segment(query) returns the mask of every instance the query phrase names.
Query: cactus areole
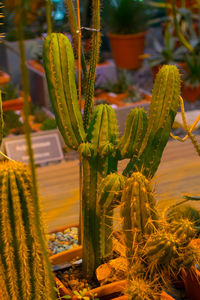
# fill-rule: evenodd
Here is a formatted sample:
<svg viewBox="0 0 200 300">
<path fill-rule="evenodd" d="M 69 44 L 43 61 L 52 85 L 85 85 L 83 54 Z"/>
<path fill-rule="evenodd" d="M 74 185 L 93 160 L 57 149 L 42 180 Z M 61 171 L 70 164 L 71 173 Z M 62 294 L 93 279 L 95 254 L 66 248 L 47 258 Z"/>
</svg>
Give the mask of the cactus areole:
<svg viewBox="0 0 200 300">
<path fill-rule="evenodd" d="M 83 221 L 83 268 L 85 276 L 89 278 L 94 277 L 96 268 L 112 251 L 112 243 L 110 237 L 112 230 L 112 214 L 116 200 L 120 201 L 125 182 L 132 173 L 138 170 L 150 179 L 157 169 L 173 123 L 178 108 L 180 88 L 180 76 L 176 66 L 164 66 L 159 72 L 155 84 L 148 119 L 145 111 L 139 107 L 131 111 L 127 118 L 124 135 L 119 139 L 117 120 L 114 110 L 109 105 L 100 105 L 96 107 L 91 116 L 88 128 L 84 129 L 82 117 L 78 105 L 74 66 L 74 57 L 71 45 L 67 37 L 62 34 L 53 33 L 47 37 L 44 43 L 44 52 L 43 56 L 44 64 L 50 98 L 56 118 L 57 124 L 67 146 L 78 151 L 82 155 L 83 171 L 83 203 L 82 207 Z M 131 158 L 130 162 L 122 175 L 117 173 L 117 167 L 118 161 L 125 158 Z"/>
</svg>

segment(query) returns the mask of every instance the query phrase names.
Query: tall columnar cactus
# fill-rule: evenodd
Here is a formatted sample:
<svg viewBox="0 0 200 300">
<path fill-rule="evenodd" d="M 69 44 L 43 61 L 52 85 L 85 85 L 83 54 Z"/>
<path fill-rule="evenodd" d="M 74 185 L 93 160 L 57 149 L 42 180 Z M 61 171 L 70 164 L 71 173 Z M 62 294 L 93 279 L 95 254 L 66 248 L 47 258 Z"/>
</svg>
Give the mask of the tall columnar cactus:
<svg viewBox="0 0 200 300">
<path fill-rule="evenodd" d="M 101 181 L 108 174 L 117 170 L 117 161 L 114 155 L 116 146 L 118 141 L 118 128 L 115 114 L 112 108 L 107 105 L 100 105 L 95 110 L 92 116 L 86 140 L 86 143 L 81 144 L 79 150 L 82 155 L 83 169 L 83 217 L 84 221 L 83 236 L 83 258 L 84 256 L 83 264 L 84 272 L 90 276 L 91 276 L 95 269 L 99 264 L 102 257 L 99 239 L 99 231 L 102 231 L 101 218 L 99 214 L 99 207 L 97 201 L 97 192 L 99 189 Z M 87 147 L 92 155 L 88 153 Z M 108 208 L 105 214 L 110 209 Z"/>
<path fill-rule="evenodd" d="M 121 202 L 121 215 L 123 222 L 122 229 L 124 233 L 125 238 L 125 242 L 127 250 L 127 256 L 130 262 L 131 262 L 135 249 L 134 241 L 139 242 L 141 235 L 148 234 L 152 232 L 156 226 L 157 214 L 155 204 L 156 203 L 153 195 L 150 183 L 142 173 L 136 172 L 131 175 L 126 181 L 124 189 L 122 193 Z"/>
<path fill-rule="evenodd" d="M 35 211 L 31 192 L 32 186 L 29 172 L 26 166 L 21 163 L 7 161 L 0 164 L 0 229 L 0 292 L 5 300 L 14 299 L 18 300 L 39 299 L 52 299 L 50 293 L 50 283 L 44 258 L 41 246 L 38 240 Z M 42 229 L 42 222 L 39 224 Z"/>
<path fill-rule="evenodd" d="M 131 112 L 127 119 L 125 132 L 121 139 L 118 138 L 118 128 L 115 114 L 113 109 L 107 105 L 100 105 L 94 110 L 88 127 L 84 127 L 80 112 L 78 107 L 77 92 L 75 85 L 74 66 L 74 61 L 72 48 L 67 38 L 63 35 L 54 33 L 47 37 L 44 44 L 44 63 L 49 91 L 50 97 L 60 131 L 67 145 L 72 149 L 78 150 L 82 154 L 83 170 L 83 262 L 83 266 L 85 274 L 88 278 L 94 276 L 96 268 L 103 258 L 107 256 L 110 250 L 110 242 L 107 247 L 105 241 L 109 239 L 111 230 L 107 230 L 109 226 L 112 226 L 110 219 L 104 216 L 111 216 L 114 203 L 117 197 L 120 202 L 120 196 L 123 185 L 126 180 L 126 176 L 116 174 L 118 160 L 125 158 L 132 158 L 123 175 L 131 175 L 132 172 L 138 169 L 149 177 L 152 177 L 158 166 L 172 126 L 174 118 L 178 108 L 180 85 L 180 76 L 175 66 L 164 66 L 159 73 L 155 85 L 148 120 L 146 114 L 143 109 L 136 109 Z M 143 201 L 139 204 L 142 210 Z M 107 189 L 111 187 L 110 191 Z"/>
</svg>

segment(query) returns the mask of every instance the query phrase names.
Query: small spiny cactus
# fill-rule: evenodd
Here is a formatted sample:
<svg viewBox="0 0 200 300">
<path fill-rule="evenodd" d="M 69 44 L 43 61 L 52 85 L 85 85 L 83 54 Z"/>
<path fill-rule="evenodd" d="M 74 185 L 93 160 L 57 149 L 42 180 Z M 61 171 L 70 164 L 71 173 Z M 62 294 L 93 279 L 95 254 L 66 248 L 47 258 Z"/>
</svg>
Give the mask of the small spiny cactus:
<svg viewBox="0 0 200 300">
<path fill-rule="evenodd" d="M 135 242 L 139 241 L 143 235 L 152 233 L 156 225 L 157 215 L 155 204 L 155 200 L 152 192 L 150 183 L 143 174 L 137 172 L 132 174 L 130 178 L 127 179 L 122 193 L 121 202 L 121 216 L 123 220 L 122 230 L 123 230 L 125 238 L 125 242 L 127 250 L 127 257 L 131 263 L 135 250 Z"/>
</svg>

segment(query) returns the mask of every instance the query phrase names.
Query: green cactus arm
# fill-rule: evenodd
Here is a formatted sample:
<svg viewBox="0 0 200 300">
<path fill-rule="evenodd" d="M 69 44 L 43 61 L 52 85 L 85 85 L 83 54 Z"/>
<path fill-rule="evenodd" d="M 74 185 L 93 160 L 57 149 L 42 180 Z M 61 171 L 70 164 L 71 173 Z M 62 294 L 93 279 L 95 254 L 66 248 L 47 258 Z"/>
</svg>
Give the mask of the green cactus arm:
<svg viewBox="0 0 200 300">
<path fill-rule="evenodd" d="M 127 176 L 131 176 L 131 173 L 138 170 L 142 172 L 149 178 L 153 177 L 159 165 L 164 149 L 169 138 L 170 133 L 179 104 L 180 86 L 180 75 L 176 66 L 169 65 L 169 66 L 166 65 L 161 68 L 156 78 L 153 90 L 149 113 L 147 130 L 145 135 L 139 152 L 137 157 L 133 157 L 125 169 L 123 174 Z"/>
<path fill-rule="evenodd" d="M 95 233 L 100 236 L 98 238 L 99 243 L 96 248 L 97 257 L 99 257 L 99 261 L 100 263 L 111 253 L 113 248 L 112 244 L 113 222 L 113 210 L 116 205 L 120 200 L 122 191 L 124 187 L 125 181 L 126 180 L 124 176 L 118 173 L 111 173 L 103 179 L 99 188 L 97 202 L 97 216 L 100 221 L 99 232 Z"/>
<path fill-rule="evenodd" d="M 1 145 L 3 137 L 3 126 L 4 128 L 3 115 L 2 102 L 1 89 L 0 92 L 0 145 Z"/>
<path fill-rule="evenodd" d="M 66 0 L 66 5 L 68 9 L 69 13 L 68 15 L 68 19 L 70 27 L 70 31 L 72 35 L 73 39 L 74 47 L 74 49 L 77 54 L 78 44 L 78 29 L 79 31 L 77 24 L 76 15 L 74 5 L 72 0 Z M 81 63 L 83 71 L 84 78 L 84 82 L 86 82 L 87 76 L 87 66 L 84 54 L 83 49 L 81 49 Z"/>
<path fill-rule="evenodd" d="M 82 119 L 78 104 L 76 87 L 75 80 L 74 63 L 74 59 L 72 47 L 67 37 L 62 34 L 54 33 L 47 37 L 44 43 L 44 49 L 43 53 L 44 61 L 44 65 L 50 97 L 59 129 L 63 137 L 65 142 L 70 148 L 74 149 L 78 149 L 78 147 L 85 139 L 85 134 L 83 126 Z"/>
<path fill-rule="evenodd" d="M 126 121 L 125 131 L 124 134 L 121 138 L 118 145 L 118 157 L 119 159 L 130 158 L 138 154 L 139 151 L 147 128 L 147 115 L 144 109 L 138 108 L 134 108 L 129 114 Z"/>
<path fill-rule="evenodd" d="M 90 119 L 93 109 L 93 105 L 94 89 L 96 73 L 96 66 L 98 62 L 99 58 L 99 51 L 101 38 L 100 27 L 100 0 L 93 0 L 92 3 L 93 11 L 92 28 L 98 30 L 92 32 L 91 56 L 89 66 L 89 72 L 87 78 L 85 94 L 85 98 L 84 117 L 84 126 L 85 130 L 87 130 Z"/>
<path fill-rule="evenodd" d="M 114 148 L 109 148 L 109 144 L 115 147 L 117 146 L 119 138 L 119 133 L 117 123 L 116 115 L 113 109 L 108 105 L 105 105 L 101 104 L 103 105 L 98 105 L 93 114 L 91 120 L 88 130 L 87 137 L 87 141 L 91 143 L 93 145 L 94 149 L 94 153 L 96 156 L 98 152 L 102 156 L 106 155 L 113 153 Z M 110 149 L 110 153 L 109 152 Z"/>
</svg>

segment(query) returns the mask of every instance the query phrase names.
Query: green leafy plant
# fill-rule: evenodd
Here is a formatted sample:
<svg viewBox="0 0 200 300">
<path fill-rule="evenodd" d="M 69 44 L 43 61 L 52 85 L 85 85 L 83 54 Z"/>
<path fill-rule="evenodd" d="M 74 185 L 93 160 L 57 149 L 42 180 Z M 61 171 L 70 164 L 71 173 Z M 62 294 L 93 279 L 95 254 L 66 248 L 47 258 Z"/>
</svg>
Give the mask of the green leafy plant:
<svg viewBox="0 0 200 300">
<path fill-rule="evenodd" d="M 4 124 L 3 133 L 4 137 L 8 135 L 10 133 L 11 129 L 16 129 L 14 130 L 18 131 L 18 134 L 24 132 L 23 128 L 23 124 L 20 119 L 20 115 L 13 111 L 5 111 L 3 114 L 4 120 Z"/>
<path fill-rule="evenodd" d="M 45 122 L 44 120 L 40 129 L 43 130 L 49 130 L 56 129 L 57 127 L 57 125 L 55 119 L 51 118 L 46 119 Z"/>
<path fill-rule="evenodd" d="M 186 68 L 186 72 L 184 80 L 186 85 L 188 85 L 194 87 L 198 87 L 200 84 L 200 58 L 198 53 L 199 52 L 195 53 L 196 52 L 188 54 L 185 57 Z"/>
<path fill-rule="evenodd" d="M 107 92 L 112 92 L 118 94 L 122 93 L 126 93 L 132 86 L 132 81 L 133 83 L 132 76 L 132 75 L 125 70 L 121 69 L 117 71 L 117 78 L 116 82 L 113 83 L 113 82 L 109 80 L 108 79 L 104 85 L 104 90 Z"/>
<path fill-rule="evenodd" d="M 150 55 L 149 59 L 148 60 L 151 67 L 157 66 L 165 64 L 176 64 L 184 61 L 184 57 L 187 52 L 186 48 L 182 46 L 178 47 L 176 45 L 177 40 L 173 35 L 173 29 L 172 27 L 170 28 L 168 23 L 165 29 L 164 39 L 164 43 L 163 44 L 158 41 L 154 36 L 152 37 L 153 41 L 154 53 Z"/>
<path fill-rule="evenodd" d="M 8 83 L 7 85 L 2 88 L 2 99 L 3 101 L 17 99 L 19 96 L 19 89 L 15 87 L 12 83 Z"/>
<path fill-rule="evenodd" d="M 148 17 L 147 8 L 144 3 L 139 1 L 125 0 L 113 0 L 109 1 L 104 1 L 105 12 L 104 13 L 104 19 L 106 26 L 111 33 L 122 34 L 126 34 L 137 33 L 145 30 L 147 25 L 147 21 Z"/>
</svg>

